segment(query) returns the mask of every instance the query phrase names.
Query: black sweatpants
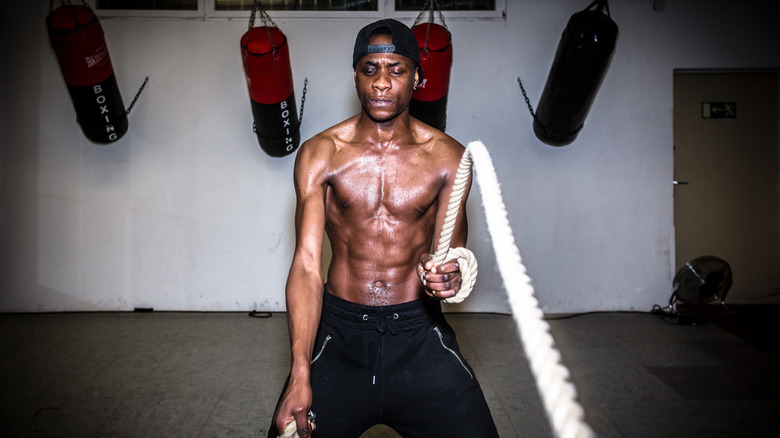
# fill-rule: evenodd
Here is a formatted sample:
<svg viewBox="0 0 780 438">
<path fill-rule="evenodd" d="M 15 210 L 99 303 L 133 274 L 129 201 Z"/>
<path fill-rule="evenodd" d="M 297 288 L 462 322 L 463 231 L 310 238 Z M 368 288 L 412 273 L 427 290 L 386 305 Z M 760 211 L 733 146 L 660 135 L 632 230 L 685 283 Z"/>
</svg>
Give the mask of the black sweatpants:
<svg viewBox="0 0 780 438">
<path fill-rule="evenodd" d="M 317 438 L 344 438 L 357 437 L 372 426 L 381 423 L 391 427 L 404 437 L 415 438 L 448 437 L 488 438 L 498 436 L 493 420 L 474 372 L 460 353 L 453 330 L 445 320 L 439 303 L 422 300 L 382 307 L 365 306 L 343 300 L 325 292 L 321 321 L 316 340 L 311 372 L 313 399 L 312 411 L 316 413 L 316 429 L 313 436 Z M 279 433 L 272 424 L 269 436 L 275 438 Z"/>
</svg>

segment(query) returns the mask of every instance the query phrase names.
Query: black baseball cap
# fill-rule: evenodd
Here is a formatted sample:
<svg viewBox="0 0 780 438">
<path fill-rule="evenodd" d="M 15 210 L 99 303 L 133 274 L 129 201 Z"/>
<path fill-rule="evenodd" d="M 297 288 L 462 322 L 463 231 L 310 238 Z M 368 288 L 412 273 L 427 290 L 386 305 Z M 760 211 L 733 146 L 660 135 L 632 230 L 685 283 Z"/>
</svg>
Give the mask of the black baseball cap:
<svg viewBox="0 0 780 438">
<path fill-rule="evenodd" d="M 406 57 L 414 61 L 420 73 L 420 79 L 422 79 L 422 71 L 420 63 L 420 53 L 418 43 L 414 34 L 408 26 L 394 19 L 383 19 L 363 27 L 359 32 L 356 38 L 353 54 L 353 70 L 362 57 L 371 53 L 395 53 Z M 369 40 L 372 34 L 377 30 L 383 28 L 387 28 L 392 38 L 392 44 L 373 45 L 369 45 Z"/>
</svg>

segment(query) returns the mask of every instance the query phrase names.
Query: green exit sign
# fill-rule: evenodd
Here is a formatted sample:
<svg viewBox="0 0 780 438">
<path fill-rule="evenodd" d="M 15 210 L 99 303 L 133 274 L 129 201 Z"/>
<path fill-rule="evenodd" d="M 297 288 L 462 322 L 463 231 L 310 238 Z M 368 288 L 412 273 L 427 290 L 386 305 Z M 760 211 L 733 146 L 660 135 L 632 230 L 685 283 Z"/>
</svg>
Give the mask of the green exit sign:
<svg viewBox="0 0 780 438">
<path fill-rule="evenodd" d="M 736 102 L 701 102 L 701 114 L 703 119 L 718 118 L 736 118 Z"/>
</svg>

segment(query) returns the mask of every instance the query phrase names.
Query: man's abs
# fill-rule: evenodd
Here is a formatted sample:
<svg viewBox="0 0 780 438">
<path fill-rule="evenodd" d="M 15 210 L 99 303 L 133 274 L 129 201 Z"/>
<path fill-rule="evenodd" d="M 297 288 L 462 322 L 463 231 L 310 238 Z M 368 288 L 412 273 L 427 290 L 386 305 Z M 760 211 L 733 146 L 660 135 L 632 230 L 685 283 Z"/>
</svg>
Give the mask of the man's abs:
<svg viewBox="0 0 780 438">
<path fill-rule="evenodd" d="M 404 218 L 393 216 L 382 218 L 353 211 L 342 212 L 331 209 L 327 218 L 327 232 L 331 245 L 332 257 L 328 271 L 329 292 L 348 301 L 369 305 L 382 305 L 397 304 L 417 299 L 424 295 L 417 271 L 417 265 L 423 255 L 430 251 L 433 229 L 433 215 L 426 215 L 422 217 Z"/>
<path fill-rule="evenodd" d="M 334 253 L 328 272 L 326 290 L 333 295 L 348 301 L 371 306 L 380 306 L 403 303 L 417 299 L 424 296 L 422 286 L 416 272 L 416 263 L 410 261 L 408 266 L 398 266 L 392 267 L 364 261 L 350 260 L 342 260 Z"/>
</svg>

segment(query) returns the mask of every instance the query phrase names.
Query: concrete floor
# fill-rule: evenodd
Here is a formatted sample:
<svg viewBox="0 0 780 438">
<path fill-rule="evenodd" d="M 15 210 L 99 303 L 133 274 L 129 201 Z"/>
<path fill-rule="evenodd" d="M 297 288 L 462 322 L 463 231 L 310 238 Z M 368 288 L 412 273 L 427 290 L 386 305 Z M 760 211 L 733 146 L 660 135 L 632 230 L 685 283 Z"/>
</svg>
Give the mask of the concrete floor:
<svg viewBox="0 0 780 438">
<path fill-rule="evenodd" d="M 4 314 L 0 318 L 0 436 L 15 437 L 264 437 L 289 363 L 286 316 L 282 313 L 263 319 L 240 313 L 154 313 Z M 780 437 L 780 351 L 755 346 L 717 324 L 675 325 L 649 314 L 609 313 L 548 321 L 566 366 L 570 369 L 589 423 L 599 437 Z M 489 314 L 453 314 L 447 316 L 459 336 L 461 350 L 477 372 L 502 437 L 550 438 L 551 434 L 511 316 Z M 390 429 L 377 427 L 362 437 L 397 437 Z"/>
</svg>

